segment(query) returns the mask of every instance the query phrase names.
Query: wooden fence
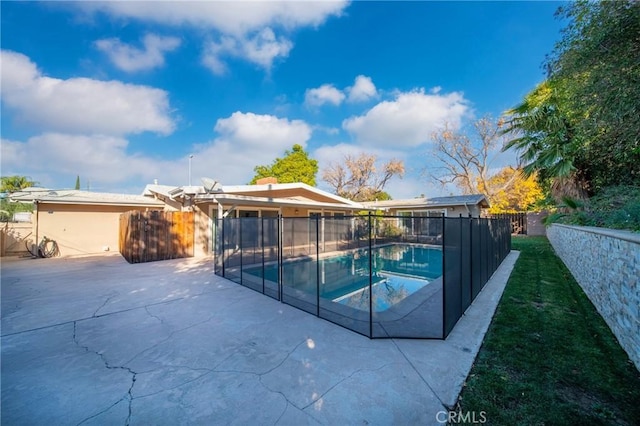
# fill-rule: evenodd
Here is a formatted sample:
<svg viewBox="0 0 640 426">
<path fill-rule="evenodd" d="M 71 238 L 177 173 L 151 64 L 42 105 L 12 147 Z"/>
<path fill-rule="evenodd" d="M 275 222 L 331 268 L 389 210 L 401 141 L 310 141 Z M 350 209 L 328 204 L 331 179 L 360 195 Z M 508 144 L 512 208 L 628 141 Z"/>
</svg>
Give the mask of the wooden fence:
<svg viewBox="0 0 640 426">
<path fill-rule="evenodd" d="M 511 223 L 511 231 L 512 235 L 527 235 L 527 212 L 519 212 L 517 213 L 511 213 L 491 214 L 490 217 L 500 219 L 509 219 Z"/>
<path fill-rule="evenodd" d="M 194 212 L 130 211 L 120 215 L 119 240 L 119 250 L 123 257 L 130 263 L 138 263 L 188 257 L 194 257 Z"/>
</svg>

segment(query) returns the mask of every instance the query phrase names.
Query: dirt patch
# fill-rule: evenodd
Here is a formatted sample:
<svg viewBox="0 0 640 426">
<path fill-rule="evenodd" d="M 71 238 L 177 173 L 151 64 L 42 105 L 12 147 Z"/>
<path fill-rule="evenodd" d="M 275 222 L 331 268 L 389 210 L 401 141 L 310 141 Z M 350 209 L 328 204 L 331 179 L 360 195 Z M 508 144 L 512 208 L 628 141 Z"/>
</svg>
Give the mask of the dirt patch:
<svg viewBox="0 0 640 426">
<path fill-rule="evenodd" d="M 562 386 L 557 389 L 557 396 L 563 401 L 569 404 L 576 406 L 577 410 L 581 411 L 584 413 L 590 413 L 592 417 L 596 418 L 609 424 L 625 426 L 631 426 L 631 424 L 624 420 L 618 409 L 614 405 L 604 401 L 596 395 L 589 393 L 583 389 L 569 386 Z"/>
</svg>

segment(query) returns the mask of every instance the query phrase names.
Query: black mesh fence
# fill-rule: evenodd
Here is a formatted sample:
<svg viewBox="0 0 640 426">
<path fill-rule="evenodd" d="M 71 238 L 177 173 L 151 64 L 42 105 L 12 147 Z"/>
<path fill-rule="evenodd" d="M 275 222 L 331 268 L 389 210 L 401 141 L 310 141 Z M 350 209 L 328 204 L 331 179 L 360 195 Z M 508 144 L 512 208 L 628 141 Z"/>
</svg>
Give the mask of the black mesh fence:
<svg viewBox="0 0 640 426">
<path fill-rule="evenodd" d="M 372 338 L 398 337 L 415 338 L 445 338 L 478 294 L 491 275 L 511 249 L 509 222 L 490 219 L 419 216 L 371 216 L 294 218 L 280 217 L 218 219 L 216 230 L 216 274 L 305 311 Z"/>
<path fill-rule="evenodd" d="M 475 299 L 489 279 L 511 250 L 510 229 L 510 222 L 505 219 L 467 218 L 444 218 L 445 226 L 443 251 L 444 249 L 444 336 L 448 335 L 462 315 Z"/>
</svg>

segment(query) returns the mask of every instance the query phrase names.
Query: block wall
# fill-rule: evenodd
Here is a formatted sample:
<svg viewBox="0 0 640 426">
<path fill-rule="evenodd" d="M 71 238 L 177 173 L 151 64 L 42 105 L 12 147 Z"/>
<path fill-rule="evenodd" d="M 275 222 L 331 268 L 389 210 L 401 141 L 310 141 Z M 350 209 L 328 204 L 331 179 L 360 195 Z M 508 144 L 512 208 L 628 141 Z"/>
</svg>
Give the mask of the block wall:
<svg viewBox="0 0 640 426">
<path fill-rule="evenodd" d="M 640 234 L 627 231 L 619 231 L 601 228 L 571 226 L 554 224 L 547 229 L 547 237 L 558 254 L 615 335 L 622 346 L 636 366 L 640 371 Z"/>
</svg>

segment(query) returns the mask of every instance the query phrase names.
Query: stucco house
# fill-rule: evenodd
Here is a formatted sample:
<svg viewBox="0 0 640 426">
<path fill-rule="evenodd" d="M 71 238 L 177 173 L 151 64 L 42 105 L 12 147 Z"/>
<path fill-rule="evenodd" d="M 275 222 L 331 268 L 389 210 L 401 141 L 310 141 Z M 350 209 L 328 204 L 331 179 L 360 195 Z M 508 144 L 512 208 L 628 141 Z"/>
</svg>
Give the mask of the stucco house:
<svg viewBox="0 0 640 426">
<path fill-rule="evenodd" d="M 33 202 L 35 206 L 33 218 L 33 240 L 40 241 L 44 235 L 57 241 L 62 256 L 100 253 L 117 250 L 120 213 L 132 210 L 194 211 L 195 215 L 194 256 L 210 255 L 214 250 L 216 219 L 224 217 L 341 217 L 354 215 L 363 211 L 381 211 L 389 215 L 412 217 L 469 216 L 478 217 L 489 205 L 484 195 L 472 195 L 429 198 L 420 198 L 363 203 L 354 202 L 303 183 L 278 183 L 273 179 L 266 179 L 255 185 L 222 185 L 210 179 L 203 179 L 204 186 L 179 186 L 161 185 L 157 183 L 147 185 L 141 195 L 126 195 L 73 190 L 51 190 L 39 188 L 29 188 L 11 195 L 10 199 L 15 202 Z"/>
<path fill-rule="evenodd" d="M 433 216 L 438 217 L 443 215 L 449 217 L 467 216 L 478 217 L 482 216 L 482 210 L 490 207 L 488 200 L 483 194 L 473 194 L 471 195 L 449 196 L 429 198 L 421 197 L 406 199 L 379 201 L 362 203 L 366 207 L 381 210 L 390 215 L 396 216 L 427 217 Z"/>
<path fill-rule="evenodd" d="M 27 188 L 22 191 L 13 193 L 9 197 L 12 202 L 34 203 L 34 210 L 32 217 L 32 240 L 37 243 L 45 236 L 56 241 L 61 255 L 70 256 L 118 251 L 119 225 L 120 214 L 127 211 L 136 210 L 142 211 L 164 209 L 165 204 L 155 199 L 138 195 L 129 195 L 73 190 L 52 190 L 41 188 Z"/>
<path fill-rule="evenodd" d="M 213 253 L 216 219 L 224 217 L 275 217 L 279 216 L 292 217 L 305 217 L 317 215 L 325 217 L 340 217 L 352 215 L 364 210 L 372 209 L 363 205 L 327 192 L 303 183 L 277 183 L 273 180 L 267 180 L 268 184 L 260 182 L 255 185 L 219 185 L 212 182 L 208 185 L 176 187 L 155 184 L 147 185 L 142 196 L 151 197 L 166 204 L 167 209 L 193 210 L 195 214 L 195 256 Z"/>
</svg>

